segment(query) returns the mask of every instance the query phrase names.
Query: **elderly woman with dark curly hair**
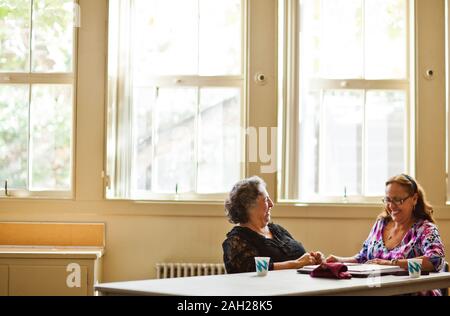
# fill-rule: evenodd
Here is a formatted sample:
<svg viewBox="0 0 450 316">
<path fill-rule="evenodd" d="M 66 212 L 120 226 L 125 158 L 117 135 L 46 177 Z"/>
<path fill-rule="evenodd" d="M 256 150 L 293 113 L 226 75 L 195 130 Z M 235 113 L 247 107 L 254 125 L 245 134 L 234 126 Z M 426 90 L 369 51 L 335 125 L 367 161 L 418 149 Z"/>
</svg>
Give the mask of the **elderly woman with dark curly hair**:
<svg viewBox="0 0 450 316">
<path fill-rule="evenodd" d="M 230 222 L 237 225 L 227 234 L 227 239 L 223 242 L 224 262 L 228 274 L 255 271 L 255 264 L 254 257 L 261 256 L 270 257 L 269 270 L 292 269 L 300 268 L 306 265 L 321 264 L 323 256 L 321 252 L 306 252 L 302 244 L 294 239 L 288 231 L 279 225 L 270 223 L 271 210 L 274 205 L 267 192 L 265 182 L 256 176 L 239 181 L 234 185 L 225 203 L 226 213 Z"/>
</svg>

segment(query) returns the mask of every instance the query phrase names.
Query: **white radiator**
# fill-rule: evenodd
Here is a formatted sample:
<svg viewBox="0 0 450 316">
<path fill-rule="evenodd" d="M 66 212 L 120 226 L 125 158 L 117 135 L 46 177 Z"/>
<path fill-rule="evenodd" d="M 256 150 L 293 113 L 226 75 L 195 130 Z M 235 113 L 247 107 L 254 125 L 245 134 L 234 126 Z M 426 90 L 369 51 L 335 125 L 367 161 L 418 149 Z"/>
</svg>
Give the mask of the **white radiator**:
<svg viewBox="0 0 450 316">
<path fill-rule="evenodd" d="M 225 266 L 221 263 L 156 263 L 156 275 L 157 279 L 194 276 L 211 275 L 226 274 Z"/>
</svg>

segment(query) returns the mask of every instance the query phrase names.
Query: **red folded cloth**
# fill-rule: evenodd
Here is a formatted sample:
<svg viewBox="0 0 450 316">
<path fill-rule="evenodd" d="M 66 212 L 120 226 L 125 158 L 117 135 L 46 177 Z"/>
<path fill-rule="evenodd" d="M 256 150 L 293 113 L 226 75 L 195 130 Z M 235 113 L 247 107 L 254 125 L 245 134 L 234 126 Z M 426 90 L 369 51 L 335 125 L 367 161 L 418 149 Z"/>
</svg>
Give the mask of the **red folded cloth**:
<svg viewBox="0 0 450 316">
<path fill-rule="evenodd" d="M 313 277 L 325 278 L 342 279 L 349 279 L 352 277 L 350 273 L 346 271 L 348 270 L 348 269 L 346 265 L 342 263 L 323 263 L 320 265 L 311 272 L 310 276 Z"/>
</svg>

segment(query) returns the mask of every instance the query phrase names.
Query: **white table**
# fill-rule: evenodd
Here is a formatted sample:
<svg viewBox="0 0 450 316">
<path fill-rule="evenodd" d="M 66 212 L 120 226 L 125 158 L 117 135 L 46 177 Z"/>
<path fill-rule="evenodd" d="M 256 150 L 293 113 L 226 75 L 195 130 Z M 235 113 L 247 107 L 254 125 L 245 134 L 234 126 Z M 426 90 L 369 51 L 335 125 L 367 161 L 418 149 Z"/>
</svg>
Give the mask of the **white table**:
<svg viewBox="0 0 450 316">
<path fill-rule="evenodd" d="M 425 290 L 450 287 L 450 272 L 440 273 L 432 273 L 428 275 L 424 275 L 417 279 L 412 279 L 407 276 L 386 276 L 370 278 L 356 278 L 340 280 L 313 278 L 305 274 L 300 274 L 293 270 L 279 270 L 277 271 L 269 271 L 268 275 L 263 277 L 256 276 L 256 273 L 246 273 L 222 275 L 175 278 L 120 282 L 98 284 L 95 288 L 102 295 L 169 295 L 192 296 L 268 296 L 291 295 L 393 295 L 416 292 Z"/>
</svg>

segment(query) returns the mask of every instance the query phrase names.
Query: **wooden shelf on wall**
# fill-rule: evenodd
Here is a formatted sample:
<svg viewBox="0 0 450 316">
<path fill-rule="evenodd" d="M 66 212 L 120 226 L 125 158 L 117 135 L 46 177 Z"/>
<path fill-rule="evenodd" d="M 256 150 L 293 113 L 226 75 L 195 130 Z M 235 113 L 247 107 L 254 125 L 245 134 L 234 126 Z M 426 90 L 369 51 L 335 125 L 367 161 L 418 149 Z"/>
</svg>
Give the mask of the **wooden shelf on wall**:
<svg viewBox="0 0 450 316">
<path fill-rule="evenodd" d="M 105 223 L 63 223 L 41 222 L 0 222 L 0 245 L 6 246 L 10 245 L 19 246 L 55 246 L 68 247 L 105 247 Z"/>
</svg>

